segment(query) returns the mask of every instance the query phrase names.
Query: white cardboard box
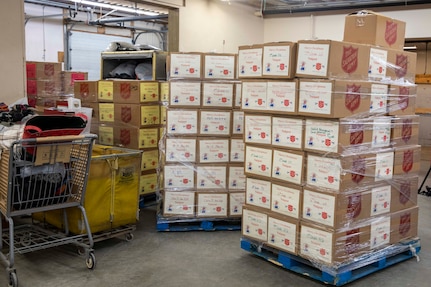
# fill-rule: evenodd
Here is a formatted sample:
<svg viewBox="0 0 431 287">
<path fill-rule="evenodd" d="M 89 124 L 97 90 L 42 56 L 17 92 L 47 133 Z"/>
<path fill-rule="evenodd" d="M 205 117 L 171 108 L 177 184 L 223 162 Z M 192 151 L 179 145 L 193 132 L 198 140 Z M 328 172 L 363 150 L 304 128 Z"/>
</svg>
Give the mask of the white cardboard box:
<svg viewBox="0 0 431 287">
<path fill-rule="evenodd" d="M 176 215 L 185 216 L 194 216 L 195 204 L 195 193 L 188 191 L 164 191 L 163 196 L 164 194 L 163 201 L 163 216 L 172 216 Z"/>
<path fill-rule="evenodd" d="M 231 111 L 201 110 L 200 113 L 200 123 L 199 134 L 202 136 L 231 136 Z"/>
<path fill-rule="evenodd" d="M 304 173 L 303 174 L 304 166 L 304 156 L 303 152 L 295 151 L 289 151 L 273 150 L 273 155 L 272 178 L 282 181 L 288 182 L 300 185 L 303 183 L 303 179 Z"/>
<path fill-rule="evenodd" d="M 201 105 L 201 82 L 183 81 L 170 81 L 170 94 L 169 98 L 170 100 L 169 105 L 174 108 L 177 107 L 188 107 L 199 108 Z"/>
<path fill-rule="evenodd" d="M 285 185 L 274 183 L 272 183 L 271 192 L 271 211 L 278 213 L 282 215 L 289 216 L 294 218 L 299 219 L 301 208 L 302 188 L 300 187 Z"/>
<path fill-rule="evenodd" d="M 303 134 L 304 127 L 304 123 L 303 119 L 299 118 L 292 118 L 276 117 L 272 117 L 272 145 L 291 149 L 302 150 L 303 146 L 304 132 Z"/>
<path fill-rule="evenodd" d="M 174 162 L 188 162 L 192 163 L 196 162 L 196 153 L 197 149 L 196 144 L 196 138 L 166 138 L 165 145 L 165 149 L 166 155 L 165 160 L 167 163 Z"/>
<path fill-rule="evenodd" d="M 198 115 L 198 110 L 172 109 L 167 109 L 167 124 L 166 133 L 169 135 L 197 135 L 198 131 L 198 124 L 199 120 Z"/>
<path fill-rule="evenodd" d="M 164 165 L 164 189 L 191 189 L 195 188 L 195 184 L 194 165 L 177 164 L 175 165 Z"/>
<path fill-rule="evenodd" d="M 246 204 L 252 205 L 270 210 L 271 206 L 271 182 L 269 181 L 252 178 L 246 178 Z"/>
<path fill-rule="evenodd" d="M 244 121 L 244 133 L 245 135 L 244 139 L 245 143 L 263 144 L 270 145 L 271 143 L 271 129 L 272 121 L 271 116 L 264 116 L 249 114 L 245 114 Z"/>
<path fill-rule="evenodd" d="M 257 240 L 261 242 L 266 242 L 268 238 L 267 236 L 268 224 L 268 218 L 267 214 L 251 209 L 249 207 L 243 206 L 242 227 L 242 235 Z"/>
<path fill-rule="evenodd" d="M 229 162 L 229 139 L 211 139 L 201 138 L 198 140 L 199 146 L 199 163 L 225 163 Z"/>
<path fill-rule="evenodd" d="M 241 217 L 242 215 L 242 208 L 245 203 L 245 192 L 229 192 L 229 217 Z"/>
<path fill-rule="evenodd" d="M 293 254 L 297 254 L 297 232 L 299 229 L 298 222 L 283 220 L 268 215 L 268 245 L 276 248 Z"/>
<path fill-rule="evenodd" d="M 227 185 L 227 165 L 199 165 L 196 167 L 197 189 L 200 190 L 207 190 L 222 191 L 226 191 Z"/>
<path fill-rule="evenodd" d="M 218 82 L 202 82 L 202 107 L 219 109 L 220 108 L 232 108 L 234 99 L 234 83 Z"/>
<path fill-rule="evenodd" d="M 197 209 L 196 213 L 197 217 L 228 217 L 228 193 L 209 192 L 207 193 L 197 192 Z"/>
<path fill-rule="evenodd" d="M 228 190 L 230 191 L 234 191 L 239 190 L 244 191 L 246 188 L 246 177 L 244 173 L 244 168 L 243 164 L 238 165 L 231 164 L 228 168 Z"/>
<path fill-rule="evenodd" d="M 262 148 L 246 145 L 245 148 L 245 171 L 246 175 L 248 174 L 262 177 L 271 178 L 272 172 L 272 149 L 266 148 Z"/>
</svg>

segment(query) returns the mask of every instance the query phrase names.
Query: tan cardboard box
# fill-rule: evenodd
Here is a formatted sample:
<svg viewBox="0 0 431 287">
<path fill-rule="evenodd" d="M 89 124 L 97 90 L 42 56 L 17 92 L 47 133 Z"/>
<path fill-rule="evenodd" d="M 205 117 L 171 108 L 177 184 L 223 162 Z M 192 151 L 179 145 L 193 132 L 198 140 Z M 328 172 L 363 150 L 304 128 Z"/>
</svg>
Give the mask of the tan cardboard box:
<svg viewBox="0 0 431 287">
<path fill-rule="evenodd" d="M 167 135 L 186 135 L 195 136 L 198 134 L 199 126 L 198 128 L 199 118 L 199 114 L 198 110 L 174 109 L 167 109 L 167 118 L 166 131 Z"/>
<path fill-rule="evenodd" d="M 265 210 L 271 210 L 271 181 L 267 180 L 264 180 L 248 177 L 246 179 L 246 204 L 253 206 L 259 207 Z"/>
<path fill-rule="evenodd" d="M 191 191 L 163 191 L 163 216 L 173 216 L 190 217 L 194 217 L 195 213 L 195 192 Z"/>
<path fill-rule="evenodd" d="M 299 151 L 279 150 L 273 149 L 272 172 L 272 179 L 295 184 L 300 185 L 304 184 L 304 170 L 305 156 L 304 152 Z"/>
<path fill-rule="evenodd" d="M 256 240 L 263 243 L 267 242 L 268 236 L 267 229 L 268 231 L 268 218 L 267 214 L 260 209 L 251 207 L 247 205 L 243 206 L 242 225 L 242 235 L 249 238 Z"/>
<path fill-rule="evenodd" d="M 29 81 L 29 79 L 37 80 L 50 79 L 55 78 L 60 76 L 62 69 L 62 63 L 56 62 L 41 62 L 27 61 L 26 64 L 26 77 Z"/>
<path fill-rule="evenodd" d="M 392 121 L 391 144 L 393 147 L 397 147 L 405 145 L 417 145 L 419 142 L 419 115 L 407 115 L 405 116 L 401 116 L 393 117 Z"/>
<path fill-rule="evenodd" d="M 142 152 L 141 165 L 141 171 L 145 171 L 158 169 L 159 167 L 159 148 L 155 149 L 146 150 Z"/>
<path fill-rule="evenodd" d="M 390 223 L 391 227 L 391 231 L 390 238 L 391 243 L 397 243 L 409 239 L 417 237 L 418 233 L 419 208 L 420 207 L 417 206 L 391 214 Z"/>
<path fill-rule="evenodd" d="M 165 102 L 169 102 L 169 98 L 170 90 L 169 92 L 170 82 L 162 81 L 160 82 L 159 82 L 160 100 L 160 101 Z"/>
<path fill-rule="evenodd" d="M 302 187 L 294 185 L 283 183 L 272 182 L 271 189 L 271 211 L 278 214 L 295 218 L 295 219 L 299 219 L 302 206 Z"/>
<path fill-rule="evenodd" d="M 139 91 L 140 89 L 140 102 L 143 103 L 149 103 L 158 102 L 160 99 L 159 83 L 156 81 L 141 81 Z"/>
<path fill-rule="evenodd" d="M 227 164 L 223 164 L 201 165 L 196 165 L 196 177 L 197 189 L 201 191 L 209 190 L 214 191 L 227 192 Z"/>
<path fill-rule="evenodd" d="M 225 139 L 211 138 L 198 138 L 198 155 L 197 159 L 199 163 L 229 163 L 229 145 L 230 141 L 226 137 Z"/>
<path fill-rule="evenodd" d="M 143 172 L 143 173 L 140 177 L 140 195 L 144 195 L 154 193 L 158 191 L 158 176 L 156 172 L 154 171 L 150 171 L 152 172 Z"/>
<path fill-rule="evenodd" d="M 152 128 L 143 128 L 128 126 L 120 126 L 116 125 L 114 128 L 114 145 L 134 149 L 153 149 L 158 147 L 159 135 L 159 128 L 156 127 Z"/>
<path fill-rule="evenodd" d="M 203 73 L 203 78 L 207 80 L 207 79 L 228 80 L 232 80 L 236 78 L 236 70 L 237 64 L 236 62 L 237 58 L 236 54 L 222 53 L 205 53 L 203 56 L 203 66 L 204 64 Z"/>
<path fill-rule="evenodd" d="M 196 195 L 197 199 L 196 200 L 197 204 L 196 209 L 196 217 L 205 217 L 224 218 L 228 216 L 228 193 L 224 192 L 197 192 Z"/>
<path fill-rule="evenodd" d="M 267 81 L 259 80 L 244 80 L 241 87 L 242 93 L 241 106 L 242 110 L 247 111 L 249 110 L 254 111 L 265 112 L 269 112 L 267 108 Z"/>
<path fill-rule="evenodd" d="M 419 179 L 417 175 L 415 175 L 408 177 L 402 176 L 394 176 L 391 182 L 392 189 L 391 202 L 391 212 L 396 212 L 401 210 L 410 208 L 416 206 L 418 203 L 418 193 Z"/>
<path fill-rule="evenodd" d="M 215 82 L 204 81 L 202 84 L 202 108 L 224 109 L 224 108 L 228 109 L 232 109 L 233 105 L 234 97 L 234 82 L 227 82 L 219 81 Z"/>
<path fill-rule="evenodd" d="M 394 175 L 402 175 L 406 176 L 413 175 L 418 175 L 420 170 L 421 160 L 421 145 L 410 145 L 408 146 L 401 146 L 395 148 L 394 157 Z"/>
<path fill-rule="evenodd" d="M 242 82 L 235 82 L 234 89 L 234 108 L 241 108 L 242 104 L 242 100 L 241 102 L 242 96 Z"/>
<path fill-rule="evenodd" d="M 263 70 L 262 64 L 263 56 L 263 45 L 250 45 L 248 46 L 239 46 L 238 53 L 238 73 L 237 75 L 239 79 L 248 78 L 258 78 L 262 76 Z"/>
<path fill-rule="evenodd" d="M 231 135 L 232 111 L 228 110 L 224 111 L 220 110 L 199 110 L 199 117 L 200 121 L 199 126 L 199 136 L 222 136 L 226 137 Z"/>
<path fill-rule="evenodd" d="M 345 16 L 344 35 L 343 41 L 368 44 L 396 49 L 399 50 L 403 50 L 404 45 L 406 24 L 405 22 L 391 18 L 387 16 L 367 10 L 362 10 Z"/>
<path fill-rule="evenodd" d="M 167 64 L 168 78 L 172 79 L 175 78 L 200 79 L 202 78 L 202 65 L 203 67 L 202 53 L 192 52 L 187 53 L 175 52 L 171 52 L 167 58 Z"/>
<path fill-rule="evenodd" d="M 272 119 L 270 115 L 259 115 L 255 114 L 245 113 L 244 118 L 244 142 L 247 144 L 258 144 L 271 145 L 272 136 L 271 131 Z"/>
<path fill-rule="evenodd" d="M 272 157 L 273 152 L 271 148 L 262 148 L 254 146 L 245 145 L 245 156 L 244 160 L 245 164 L 245 172 L 246 176 L 255 176 L 264 178 L 269 179 L 272 175 L 272 163 L 273 155 Z"/>
<path fill-rule="evenodd" d="M 272 139 L 271 144 L 275 147 L 285 148 L 297 150 L 302 150 L 304 143 L 304 125 L 305 123 L 303 118 L 294 118 L 288 117 L 272 116 Z"/>
<path fill-rule="evenodd" d="M 416 68 L 417 60 L 417 53 L 408 51 L 388 49 L 388 61 L 387 76 L 394 80 L 403 79 L 411 83 L 415 83 L 415 77 L 417 72 Z"/>
<path fill-rule="evenodd" d="M 389 115 L 411 115 L 415 114 L 416 104 L 416 94 L 417 86 L 413 84 L 400 84 L 402 85 L 391 84 L 390 86 L 388 98 L 388 107 Z"/>
<path fill-rule="evenodd" d="M 296 60 L 296 43 L 292 42 L 272 42 L 270 43 L 265 43 L 263 46 L 263 63 L 262 76 L 272 78 L 285 78 L 289 79 L 293 78 L 295 74 Z"/>
<path fill-rule="evenodd" d="M 98 83 L 98 102 L 113 102 L 114 85 L 114 81 L 106 80 L 99 80 Z"/>
<path fill-rule="evenodd" d="M 80 99 L 82 104 L 83 103 L 97 103 L 98 99 L 98 81 L 75 81 L 74 84 L 74 97 Z"/>
<path fill-rule="evenodd" d="M 232 110 L 232 125 L 231 129 L 232 131 L 232 135 L 243 135 L 244 131 L 244 112 L 240 110 Z"/>
<path fill-rule="evenodd" d="M 115 124 L 115 105 L 112 103 L 100 103 L 98 104 L 99 116 L 99 122 Z"/>
<path fill-rule="evenodd" d="M 160 105 L 150 105 L 132 104 L 128 104 L 114 103 L 114 118 L 116 124 L 121 124 L 129 126 L 138 127 L 143 127 L 155 125 L 160 125 Z"/>
<path fill-rule="evenodd" d="M 114 126 L 111 124 L 101 124 L 99 125 L 98 126 L 97 132 L 98 136 L 98 143 L 104 145 L 114 145 Z"/>
<path fill-rule="evenodd" d="M 98 124 L 99 122 L 99 107 L 98 103 L 90 102 L 83 102 L 85 103 L 81 103 L 81 106 L 85 108 L 91 108 L 92 110 L 91 120 L 91 124 L 96 123 L 94 124 Z"/>
<path fill-rule="evenodd" d="M 193 163 L 197 162 L 198 157 L 197 148 L 197 138 L 179 138 L 175 137 L 171 138 L 169 137 L 165 139 L 165 160 L 167 163 L 176 162 L 182 162 L 187 163 L 185 162 Z"/>
<path fill-rule="evenodd" d="M 371 87 L 370 112 L 371 115 L 386 115 L 388 111 L 388 100 L 389 86 L 388 84 L 376 83 L 371 83 Z"/>
<path fill-rule="evenodd" d="M 370 59 L 370 46 L 362 44 L 329 40 L 299 40 L 298 47 L 296 71 L 296 77 L 315 78 L 344 78 L 348 77 L 355 80 L 368 79 L 368 75 Z"/>
<path fill-rule="evenodd" d="M 134 80 L 114 80 L 113 83 L 113 102 L 115 103 L 130 104 L 139 104 L 140 102 L 140 82 L 142 81 Z"/>
<path fill-rule="evenodd" d="M 298 90 L 298 80 L 284 81 L 272 81 L 268 80 L 267 85 L 267 110 L 273 114 L 284 114 L 282 115 L 291 114 L 297 114 Z"/>
<path fill-rule="evenodd" d="M 193 165 L 177 164 L 172 164 L 168 165 L 165 165 L 163 171 L 163 180 L 164 178 L 163 186 L 165 190 L 191 190 L 195 188 L 195 174 Z"/>
<path fill-rule="evenodd" d="M 229 192 L 229 217 L 241 217 L 242 215 L 242 208 L 245 203 L 245 192 L 241 191 L 243 192 Z"/>
<path fill-rule="evenodd" d="M 228 169 L 228 190 L 231 191 L 242 191 L 246 190 L 246 177 L 244 173 L 244 164 L 229 164 Z"/>
<path fill-rule="evenodd" d="M 241 138 L 231 138 L 230 141 L 230 162 L 235 163 L 243 163 L 245 158 L 245 154 L 244 153 L 245 149 L 245 145 L 243 139 Z"/>
<path fill-rule="evenodd" d="M 290 218 L 283 217 L 278 214 L 273 214 L 269 213 L 268 216 L 268 240 L 267 245 L 286 252 L 296 255 L 298 251 L 299 241 L 299 221 L 294 219 Z"/>
<path fill-rule="evenodd" d="M 58 97 L 63 95 L 62 82 L 58 79 L 51 79 L 35 80 L 29 79 L 26 83 L 27 95 L 34 95 L 40 97 Z"/>
<path fill-rule="evenodd" d="M 70 71 L 62 71 L 62 77 L 63 94 L 68 95 L 73 95 L 74 93 L 74 89 L 75 81 L 84 81 L 88 80 L 88 72 Z"/>
<path fill-rule="evenodd" d="M 170 85 L 169 90 L 170 91 L 169 98 L 170 99 L 169 104 L 170 108 L 180 107 L 199 108 L 201 105 L 201 99 L 202 89 L 200 81 L 170 81 Z"/>
</svg>

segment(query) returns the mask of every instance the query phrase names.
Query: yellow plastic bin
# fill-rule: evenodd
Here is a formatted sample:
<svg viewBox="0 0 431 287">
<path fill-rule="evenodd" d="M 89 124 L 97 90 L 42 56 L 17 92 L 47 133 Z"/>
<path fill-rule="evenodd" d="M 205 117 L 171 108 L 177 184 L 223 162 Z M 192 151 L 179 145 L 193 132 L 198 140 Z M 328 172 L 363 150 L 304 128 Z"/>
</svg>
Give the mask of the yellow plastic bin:
<svg viewBox="0 0 431 287">
<path fill-rule="evenodd" d="M 86 194 L 84 204 L 90 227 L 92 233 L 107 231 L 127 225 L 136 224 L 139 218 L 139 204 L 141 156 L 141 151 L 109 146 L 99 145 L 95 144 L 93 148 L 87 184 Z M 68 208 L 66 210 L 68 221 L 69 231 L 75 234 L 86 233 L 82 214 L 78 208 Z M 46 222 L 58 228 L 64 228 L 64 218 L 62 210 L 49 211 L 33 214 L 33 218 L 37 220 Z"/>
</svg>

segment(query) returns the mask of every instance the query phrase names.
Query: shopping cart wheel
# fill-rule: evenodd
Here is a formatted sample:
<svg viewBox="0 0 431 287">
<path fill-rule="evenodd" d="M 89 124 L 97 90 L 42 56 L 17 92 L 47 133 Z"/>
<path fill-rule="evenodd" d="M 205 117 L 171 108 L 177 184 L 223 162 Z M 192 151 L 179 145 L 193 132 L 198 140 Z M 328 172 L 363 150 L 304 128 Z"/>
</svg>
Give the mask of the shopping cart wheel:
<svg viewBox="0 0 431 287">
<path fill-rule="evenodd" d="M 90 252 L 88 255 L 87 259 L 86 260 L 86 264 L 88 269 L 94 269 L 96 265 L 96 260 L 95 256 L 93 252 Z"/>
<path fill-rule="evenodd" d="M 16 271 L 9 271 L 8 277 L 9 279 L 8 286 L 11 287 L 17 287 L 18 285 L 18 279 L 16 273 Z"/>
<path fill-rule="evenodd" d="M 134 239 L 134 235 L 131 233 L 127 233 L 126 236 L 126 241 L 128 241 L 128 242 Z"/>
</svg>

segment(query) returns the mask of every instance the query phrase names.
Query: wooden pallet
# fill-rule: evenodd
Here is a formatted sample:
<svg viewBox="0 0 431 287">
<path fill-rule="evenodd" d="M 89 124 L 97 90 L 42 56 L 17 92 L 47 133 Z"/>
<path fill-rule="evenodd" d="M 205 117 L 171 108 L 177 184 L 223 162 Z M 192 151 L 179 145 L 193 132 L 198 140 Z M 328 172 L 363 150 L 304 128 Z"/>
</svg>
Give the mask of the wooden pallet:
<svg viewBox="0 0 431 287">
<path fill-rule="evenodd" d="M 241 230 L 241 219 L 224 220 L 226 219 L 199 219 L 181 220 L 175 221 L 158 218 L 157 223 L 157 231 L 216 231 L 221 230 L 230 231 Z"/>
<path fill-rule="evenodd" d="M 341 286 L 386 268 L 395 264 L 409 259 L 416 256 L 420 249 L 420 239 L 414 239 L 391 246 L 383 250 L 374 252 L 358 258 L 355 262 L 335 267 L 327 266 L 321 266 L 317 267 L 310 261 L 301 257 L 290 254 L 268 247 L 260 245 L 258 242 L 245 238 L 241 238 L 241 248 L 270 262 L 278 266 L 324 283 L 336 286 Z"/>
</svg>

